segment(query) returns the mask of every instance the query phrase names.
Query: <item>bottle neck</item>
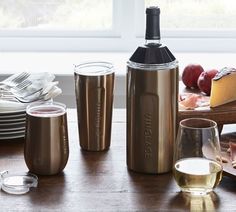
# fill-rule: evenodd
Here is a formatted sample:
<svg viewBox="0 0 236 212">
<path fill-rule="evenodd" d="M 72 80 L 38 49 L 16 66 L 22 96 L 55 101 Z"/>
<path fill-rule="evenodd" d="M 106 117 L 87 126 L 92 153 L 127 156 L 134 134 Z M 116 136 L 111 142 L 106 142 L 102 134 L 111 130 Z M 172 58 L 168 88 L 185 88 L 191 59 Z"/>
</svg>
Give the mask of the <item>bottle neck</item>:
<svg viewBox="0 0 236 212">
<path fill-rule="evenodd" d="M 146 30 L 145 37 L 146 41 L 145 45 L 148 46 L 154 46 L 156 47 L 157 45 L 160 46 L 160 37 L 161 39 L 160 32 L 160 9 L 157 7 L 151 7 L 146 9 Z"/>
<path fill-rule="evenodd" d="M 161 39 L 153 39 L 149 40 L 151 39 L 146 39 L 145 42 L 145 46 L 150 46 L 148 47 L 152 46 L 157 47 L 155 46 L 160 46 L 161 45 L 160 40 Z"/>
</svg>

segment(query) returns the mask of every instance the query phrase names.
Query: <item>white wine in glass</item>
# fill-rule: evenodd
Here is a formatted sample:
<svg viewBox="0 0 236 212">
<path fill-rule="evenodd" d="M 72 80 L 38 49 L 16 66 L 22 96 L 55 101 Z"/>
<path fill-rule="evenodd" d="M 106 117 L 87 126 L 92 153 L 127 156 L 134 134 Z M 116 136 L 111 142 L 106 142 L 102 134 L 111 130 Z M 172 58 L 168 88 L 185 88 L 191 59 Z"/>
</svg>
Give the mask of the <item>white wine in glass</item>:
<svg viewBox="0 0 236 212">
<path fill-rule="evenodd" d="M 174 164 L 173 171 L 174 177 L 177 183 L 182 191 L 197 195 L 203 195 L 208 193 L 212 191 L 219 183 L 222 177 L 222 164 L 220 152 L 219 136 L 218 133 L 217 125 L 214 121 L 207 119 L 193 118 L 181 120 L 179 127 L 176 143 L 174 155 Z"/>
</svg>

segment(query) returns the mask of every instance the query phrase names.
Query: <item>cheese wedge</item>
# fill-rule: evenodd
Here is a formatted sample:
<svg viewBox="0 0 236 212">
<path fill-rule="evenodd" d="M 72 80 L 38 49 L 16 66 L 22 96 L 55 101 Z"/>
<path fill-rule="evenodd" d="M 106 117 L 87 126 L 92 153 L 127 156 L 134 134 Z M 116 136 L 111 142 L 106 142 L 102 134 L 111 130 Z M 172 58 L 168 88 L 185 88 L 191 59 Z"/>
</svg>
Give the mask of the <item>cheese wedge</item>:
<svg viewBox="0 0 236 212">
<path fill-rule="evenodd" d="M 236 100 L 236 69 L 232 68 L 225 67 L 217 73 L 217 74 L 212 80 L 212 84 L 210 98 L 210 107 L 214 107 L 222 105 Z"/>
</svg>

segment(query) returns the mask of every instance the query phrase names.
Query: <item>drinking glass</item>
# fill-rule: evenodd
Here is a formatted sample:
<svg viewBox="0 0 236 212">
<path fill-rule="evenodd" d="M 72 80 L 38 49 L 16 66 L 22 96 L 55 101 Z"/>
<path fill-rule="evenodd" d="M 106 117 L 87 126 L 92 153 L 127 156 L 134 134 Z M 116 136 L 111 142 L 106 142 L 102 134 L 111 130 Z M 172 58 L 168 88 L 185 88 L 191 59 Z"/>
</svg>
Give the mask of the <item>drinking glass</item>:
<svg viewBox="0 0 236 212">
<path fill-rule="evenodd" d="M 174 154 L 174 164 L 173 171 L 174 177 L 178 185 L 183 192 L 187 192 L 194 195 L 203 195 L 208 193 L 212 191 L 219 183 L 222 177 L 222 163 L 220 151 L 219 136 L 216 122 L 208 119 L 196 118 L 191 118 L 180 121 L 178 132 Z"/>
</svg>

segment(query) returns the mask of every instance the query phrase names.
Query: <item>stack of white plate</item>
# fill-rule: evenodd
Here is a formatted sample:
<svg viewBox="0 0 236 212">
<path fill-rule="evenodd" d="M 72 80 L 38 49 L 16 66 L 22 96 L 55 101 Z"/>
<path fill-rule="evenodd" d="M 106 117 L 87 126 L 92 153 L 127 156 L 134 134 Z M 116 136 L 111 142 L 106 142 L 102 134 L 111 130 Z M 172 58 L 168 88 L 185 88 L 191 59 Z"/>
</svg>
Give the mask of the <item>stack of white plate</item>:
<svg viewBox="0 0 236 212">
<path fill-rule="evenodd" d="M 5 111 L 0 112 L 0 140 L 11 139 L 24 137 L 25 135 L 26 116 L 26 113 L 25 108 L 24 110 L 10 111 Z"/>
</svg>

